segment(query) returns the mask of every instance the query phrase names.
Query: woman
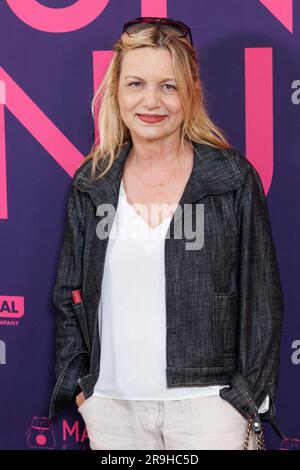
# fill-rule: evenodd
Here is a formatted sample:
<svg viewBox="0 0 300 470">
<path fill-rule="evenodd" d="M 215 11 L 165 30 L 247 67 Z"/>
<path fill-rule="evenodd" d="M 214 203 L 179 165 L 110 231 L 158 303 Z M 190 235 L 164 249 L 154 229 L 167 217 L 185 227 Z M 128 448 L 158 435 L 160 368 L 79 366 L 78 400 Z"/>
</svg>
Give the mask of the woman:
<svg viewBox="0 0 300 470">
<path fill-rule="evenodd" d="M 274 419 L 283 305 L 282 291 L 266 201 L 259 175 L 249 161 L 228 143 L 220 129 L 211 121 L 205 108 L 203 91 L 190 29 L 181 22 L 164 18 L 137 18 L 125 24 L 122 35 L 114 46 L 114 55 L 101 85 L 93 100 L 93 114 L 100 96 L 102 101 L 98 121 L 101 140 L 74 175 L 68 203 L 68 214 L 53 299 L 58 310 L 56 345 L 56 384 L 50 406 L 50 419 L 74 399 L 85 422 L 92 449 L 242 449 L 247 428 L 250 432 L 249 449 L 255 449 L 255 435 L 263 438 L 261 421 L 269 421 L 281 436 Z"/>
</svg>

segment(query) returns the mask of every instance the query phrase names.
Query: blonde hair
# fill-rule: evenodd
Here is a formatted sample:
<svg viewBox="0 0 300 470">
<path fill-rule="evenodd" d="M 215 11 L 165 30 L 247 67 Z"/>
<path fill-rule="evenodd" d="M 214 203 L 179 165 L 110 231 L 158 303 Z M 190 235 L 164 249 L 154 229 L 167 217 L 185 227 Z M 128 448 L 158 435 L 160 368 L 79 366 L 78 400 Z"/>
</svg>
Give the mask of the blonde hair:
<svg viewBox="0 0 300 470">
<path fill-rule="evenodd" d="M 101 100 L 96 123 L 98 127 L 100 142 L 95 141 L 90 152 L 80 166 L 84 165 L 87 161 L 92 160 L 91 180 L 95 180 L 103 176 L 109 171 L 122 147 L 131 138 L 130 131 L 121 118 L 118 102 L 118 89 L 123 55 L 130 50 L 142 47 L 165 48 L 170 52 L 179 96 L 182 106 L 184 119 L 180 131 L 181 145 L 184 150 L 184 143 L 193 141 L 219 148 L 233 147 L 226 139 L 224 133 L 210 118 L 206 109 L 203 83 L 201 83 L 196 51 L 186 38 L 181 38 L 172 30 L 165 27 L 153 25 L 134 34 L 123 33 L 113 47 L 114 54 L 102 81 L 93 98 L 91 108 L 94 120 L 98 101 Z M 101 165 L 100 174 L 96 176 L 98 163 Z"/>
</svg>

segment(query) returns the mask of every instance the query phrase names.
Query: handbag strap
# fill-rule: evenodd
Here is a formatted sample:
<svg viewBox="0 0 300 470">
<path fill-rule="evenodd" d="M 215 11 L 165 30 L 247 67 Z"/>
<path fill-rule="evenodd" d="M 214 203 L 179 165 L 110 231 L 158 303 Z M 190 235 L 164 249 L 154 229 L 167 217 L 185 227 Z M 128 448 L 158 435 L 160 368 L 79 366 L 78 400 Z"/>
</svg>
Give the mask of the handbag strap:
<svg viewBox="0 0 300 470">
<path fill-rule="evenodd" d="M 257 433 L 253 431 L 252 426 L 253 419 L 249 417 L 248 421 L 247 428 L 243 445 L 243 450 L 248 450 L 249 443 L 251 432 L 252 431 L 255 435 L 256 450 L 266 450 L 265 445 L 264 435 L 262 427 L 258 433 L 257 431 Z"/>
</svg>

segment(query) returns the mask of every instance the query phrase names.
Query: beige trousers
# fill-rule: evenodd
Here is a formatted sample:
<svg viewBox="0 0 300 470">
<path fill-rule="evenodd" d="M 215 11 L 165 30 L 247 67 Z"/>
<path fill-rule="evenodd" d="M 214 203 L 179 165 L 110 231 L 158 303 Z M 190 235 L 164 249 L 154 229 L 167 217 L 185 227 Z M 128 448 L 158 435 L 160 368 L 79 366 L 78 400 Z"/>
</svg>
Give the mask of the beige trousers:
<svg viewBox="0 0 300 470">
<path fill-rule="evenodd" d="M 78 410 L 84 421 L 92 450 L 163 450 L 167 449 L 188 450 L 242 450 L 244 438 L 247 426 L 247 421 L 233 406 L 219 396 L 208 396 L 185 399 L 162 401 L 145 401 L 105 398 L 92 395 L 79 406 Z M 251 433 L 249 444 L 249 450 L 254 450 L 254 440 Z"/>
</svg>

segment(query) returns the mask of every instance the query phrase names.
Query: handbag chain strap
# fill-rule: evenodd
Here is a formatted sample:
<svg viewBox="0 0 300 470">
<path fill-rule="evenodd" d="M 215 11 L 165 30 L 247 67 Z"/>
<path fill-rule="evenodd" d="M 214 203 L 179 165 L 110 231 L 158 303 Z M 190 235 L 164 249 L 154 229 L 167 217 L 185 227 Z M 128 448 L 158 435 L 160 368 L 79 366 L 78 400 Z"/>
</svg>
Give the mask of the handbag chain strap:
<svg viewBox="0 0 300 470">
<path fill-rule="evenodd" d="M 255 450 L 266 450 L 265 445 L 265 443 L 263 430 L 261 427 L 261 431 L 257 433 L 252 430 L 252 425 L 253 419 L 249 418 L 245 437 L 243 445 L 243 450 L 248 450 L 250 435 L 251 435 L 251 431 L 255 434 L 256 448 Z"/>
</svg>

